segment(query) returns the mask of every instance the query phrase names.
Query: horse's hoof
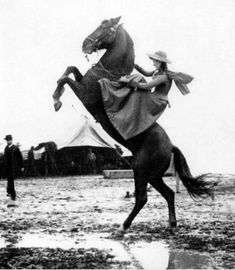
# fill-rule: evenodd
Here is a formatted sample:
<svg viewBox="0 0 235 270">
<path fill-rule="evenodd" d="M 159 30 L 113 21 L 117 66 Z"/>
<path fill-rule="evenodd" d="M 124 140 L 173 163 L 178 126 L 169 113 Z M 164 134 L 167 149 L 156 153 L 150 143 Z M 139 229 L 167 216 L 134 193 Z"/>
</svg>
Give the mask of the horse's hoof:
<svg viewBox="0 0 235 270">
<path fill-rule="evenodd" d="M 123 236 L 125 234 L 126 230 L 123 225 L 124 224 L 120 225 L 120 226 L 117 230 L 116 235 L 121 236 Z"/>
<path fill-rule="evenodd" d="M 175 234 L 177 231 L 177 227 L 172 227 L 171 225 L 170 229 L 170 233 L 173 235 L 175 235 Z"/>
<path fill-rule="evenodd" d="M 54 107 L 56 112 L 61 108 L 62 104 L 62 103 L 63 102 L 59 101 L 55 103 L 54 102 Z"/>
</svg>

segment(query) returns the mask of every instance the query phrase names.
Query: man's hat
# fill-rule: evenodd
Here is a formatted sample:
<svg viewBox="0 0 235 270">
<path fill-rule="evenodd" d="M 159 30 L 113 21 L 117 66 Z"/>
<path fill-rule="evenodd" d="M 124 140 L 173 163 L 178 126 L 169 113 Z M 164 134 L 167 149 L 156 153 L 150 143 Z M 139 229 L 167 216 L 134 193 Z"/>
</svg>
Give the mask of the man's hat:
<svg viewBox="0 0 235 270">
<path fill-rule="evenodd" d="M 158 51 L 152 54 L 147 54 L 151 60 L 152 59 L 153 59 L 158 61 L 167 63 L 171 63 L 172 62 L 168 59 L 167 58 L 167 54 L 165 52 L 161 51 Z"/>
<path fill-rule="evenodd" d="M 12 135 L 6 135 L 4 139 L 7 141 L 12 140 L 12 138 L 13 140 Z"/>
</svg>

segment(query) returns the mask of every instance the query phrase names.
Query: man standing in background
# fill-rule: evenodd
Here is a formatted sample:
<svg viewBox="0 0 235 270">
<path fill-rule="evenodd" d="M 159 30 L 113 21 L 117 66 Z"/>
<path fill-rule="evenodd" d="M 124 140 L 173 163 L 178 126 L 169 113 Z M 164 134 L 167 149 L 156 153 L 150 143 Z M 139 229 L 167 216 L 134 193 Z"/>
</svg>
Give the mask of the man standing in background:
<svg viewBox="0 0 235 270">
<path fill-rule="evenodd" d="M 19 175 L 21 169 L 22 172 L 23 170 L 23 160 L 22 155 L 19 148 L 12 143 L 13 139 L 11 135 L 6 135 L 5 139 L 7 143 L 7 145 L 5 148 L 4 155 L 3 176 L 3 177 L 7 179 L 7 196 L 10 196 L 12 200 L 16 200 L 16 193 L 14 185 L 14 181 L 17 176 Z"/>
<path fill-rule="evenodd" d="M 90 147 L 88 150 L 87 158 L 88 172 L 90 174 L 95 174 L 96 170 L 96 156 Z"/>
</svg>

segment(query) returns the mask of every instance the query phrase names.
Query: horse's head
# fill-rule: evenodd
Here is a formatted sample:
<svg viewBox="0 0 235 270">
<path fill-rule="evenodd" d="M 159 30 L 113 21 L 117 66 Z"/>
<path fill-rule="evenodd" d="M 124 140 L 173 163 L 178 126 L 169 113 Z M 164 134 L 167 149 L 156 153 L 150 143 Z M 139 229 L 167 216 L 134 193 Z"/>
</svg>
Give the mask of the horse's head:
<svg viewBox="0 0 235 270">
<path fill-rule="evenodd" d="M 83 52 L 87 54 L 90 54 L 100 49 L 108 48 L 113 42 L 116 36 L 116 32 L 119 25 L 118 24 L 121 18 L 122 17 L 116 17 L 118 18 L 113 18 L 109 20 L 104 20 L 98 28 L 94 31 L 84 40 L 82 48 Z"/>
</svg>

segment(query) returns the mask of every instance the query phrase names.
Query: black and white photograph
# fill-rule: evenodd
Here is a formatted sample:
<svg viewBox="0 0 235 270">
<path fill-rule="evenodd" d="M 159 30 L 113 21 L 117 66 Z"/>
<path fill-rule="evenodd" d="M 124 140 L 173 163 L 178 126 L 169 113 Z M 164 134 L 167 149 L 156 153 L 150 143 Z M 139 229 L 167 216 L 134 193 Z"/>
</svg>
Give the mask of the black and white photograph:
<svg viewBox="0 0 235 270">
<path fill-rule="evenodd" d="M 235 63 L 235 0 L 14 0 L 0 0 L 0 210 L 0 269 L 144 269 L 148 270 L 181 269 L 235 269 Z"/>
</svg>

